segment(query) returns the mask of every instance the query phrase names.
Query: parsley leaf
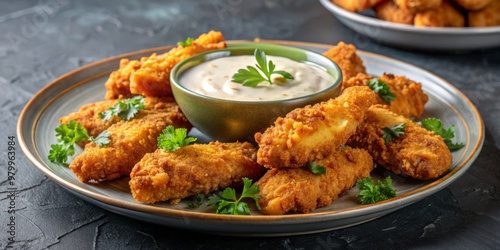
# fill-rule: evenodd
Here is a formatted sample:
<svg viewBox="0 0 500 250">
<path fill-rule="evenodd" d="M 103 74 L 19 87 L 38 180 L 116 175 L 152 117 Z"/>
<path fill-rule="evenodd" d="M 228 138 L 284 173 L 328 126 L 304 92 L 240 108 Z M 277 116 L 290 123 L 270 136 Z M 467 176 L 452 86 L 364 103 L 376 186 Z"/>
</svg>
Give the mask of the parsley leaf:
<svg viewBox="0 0 500 250">
<path fill-rule="evenodd" d="M 383 134 L 382 136 L 385 142 L 388 143 L 395 139 L 396 138 L 400 135 L 405 133 L 406 132 L 402 129 L 407 125 L 404 122 L 390 127 L 386 127 L 382 128 L 383 132 Z"/>
<path fill-rule="evenodd" d="M 454 143 L 451 141 L 454 137 L 454 127 L 453 125 L 447 129 L 444 129 L 444 128 L 440 119 L 436 118 L 425 118 L 420 122 L 421 126 L 430 131 L 433 131 L 435 135 L 438 135 L 442 137 L 445 143 L 449 149 L 451 151 L 455 151 L 465 146 L 463 143 Z"/>
<path fill-rule="evenodd" d="M 389 176 L 382 181 L 379 180 L 375 183 L 371 177 L 366 177 L 362 179 L 358 179 L 356 186 L 358 187 L 359 191 L 356 197 L 362 204 L 369 204 L 374 203 L 391 198 L 396 196 L 396 192 L 392 186 L 392 180 Z"/>
<path fill-rule="evenodd" d="M 96 145 L 101 146 L 107 146 L 105 145 L 109 144 L 110 140 L 109 138 L 110 134 L 108 131 L 104 130 L 98 136 L 94 138 L 93 137 L 89 137 L 89 140 L 95 143 Z"/>
<path fill-rule="evenodd" d="M 273 83 L 271 77 L 274 74 L 278 74 L 284 77 L 284 79 L 294 79 L 294 77 L 289 73 L 285 71 L 275 71 L 275 65 L 270 59 L 268 63 L 265 52 L 259 49 L 255 49 L 254 54 L 257 62 L 256 66 L 257 68 L 248 65 L 246 69 L 239 69 L 237 73 L 232 76 L 232 81 L 237 83 L 241 83 L 245 86 L 256 87 L 259 83 L 264 82 L 268 82 L 271 84 Z"/>
<path fill-rule="evenodd" d="M 258 209 L 261 210 L 257 200 L 261 198 L 258 194 L 260 191 L 259 187 L 255 184 L 252 184 L 252 180 L 245 177 L 241 179 L 243 179 L 244 184 L 241 196 L 237 199 L 235 189 L 229 187 L 225 189 L 217 194 L 213 194 L 209 199 L 207 206 L 215 206 L 217 214 L 250 215 L 250 210 L 247 203 L 240 200 L 246 198 L 250 198 L 254 200 Z"/>
<path fill-rule="evenodd" d="M 316 162 L 314 160 L 313 162 L 309 162 L 307 163 L 307 167 L 310 169 L 312 173 L 319 175 L 320 174 L 324 174 L 326 173 L 326 169 L 322 166 L 318 166 Z"/>
<path fill-rule="evenodd" d="M 367 82 L 367 84 L 374 92 L 378 93 L 381 98 L 388 104 L 390 105 L 391 101 L 395 100 L 396 96 L 392 93 L 389 86 L 384 82 L 378 79 L 374 78 Z"/>
<path fill-rule="evenodd" d="M 175 128 L 170 124 L 167 128 L 162 131 L 158 138 L 158 147 L 166 151 L 175 151 L 181 147 L 189 145 L 191 143 L 196 141 L 197 139 L 193 137 L 187 137 L 187 130 L 184 128 Z"/>
<path fill-rule="evenodd" d="M 187 204 L 188 208 L 196 208 L 200 207 L 203 203 L 205 196 L 204 194 L 198 194 L 194 196 L 193 197 L 193 201 Z"/>
<path fill-rule="evenodd" d="M 139 111 L 145 108 L 144 101 L 144 96 L 136 96 L 129 99 L 122 100 L 120 99 L 118 100 L 118 104 L 109 108 L 107 111 L 101 112 L 97 115 L 105 121 L 110 119 L 114 116 L 119 116 L 121 119 L 128 120 L 132 119 Z"/>
<path fill-rule="evenodd" d="M 184 41 L 180 41 L 176 44 L 181 46 L 183 47 L 187 47 L 191 45 L 192 45 L 192 44 L 194 40 L 194 38 L 190 37 L 189 37 Z"/>
</svg>

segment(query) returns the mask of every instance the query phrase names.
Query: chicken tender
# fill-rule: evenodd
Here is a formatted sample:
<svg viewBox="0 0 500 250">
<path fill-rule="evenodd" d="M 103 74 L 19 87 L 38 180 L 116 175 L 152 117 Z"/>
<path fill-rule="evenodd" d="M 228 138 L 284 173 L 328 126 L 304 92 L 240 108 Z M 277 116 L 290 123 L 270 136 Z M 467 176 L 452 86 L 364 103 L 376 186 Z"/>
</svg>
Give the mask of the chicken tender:
<svg viewBox="0 0 500 250">
<path fill-rule="evenodd" d="M 256 183 L 259 187 L 262 198 L 258 200 L 262 213 L 269 215 L 281 215 L 290 212 L 296 212 L 307 213 L 315 209 L 328 206 L 341 195 L 353 187 L 356 183 L 357 179 L 361 178 L 368 177 L 374 166 L 371 156 L 365 150 L 355 149 L 347 147 L 333 152 L 325 158 L 317 161 L 318 166 L 323 166 L 326 170 L 325 174 L 315 174 L 306 168 L 271 169 Z"/>
<path fill-rule="evenodd" d="M 468 18 L 469 26 L 474 27 L 500 26 L 500 0 L 493 0 L 491 3 L 481 10 L 468 12 Z"/>
<path fill-rule="evenodd" d="M 397 174 L 410 177 L 421 180 L 434 179 L 444 174 L 452 165 L 452 154 L 444 142 L 442 137 L 434 134 L 410 120 L 394 113 L 379 105 L 374 105 L 367 110 L 365 120 L 358 128 L 356 134 L 351 137 L 347 144 L 353 147 L 366 149 L 371 155 L 376 163 L 385 168 Z M 391 141 L 386 143 L 383 137 L 383 128 L 397 125 L 403 123 L 406 123 L 403 134 Z"/>
<path fill-rule="evenodd" d="M 354 12 L 363 11 L 368 9 L 371 8 L 383 0 L 332 0 L 332 2 L 340 7 L 349 11 Z"/>
<path fill-rule="evenodd" d="M 87 131 L 89 135 L 95 137 L 112 125 L 122 120 L 117 115 L 106 121 L 99 117 L 99 113 L 106 111 L 111 107 L 117 105 L 119 100 L 107 100 L 99 102 L 87 104 L 81 107 L 79 110 L 68 115 L 60 118 L 60 124 L 67 124 L 72 120 L 74 120 L 83 125 L 83 126 Z M 176 117 L 184 121 L 187 119 L 184 118 L 180 109 L 177 105 L 172 97 L 165 97 L 161 98 L 151 97 L 144 97 L 144 103 L 145 109 L 138 112 L 135 117 L 141 117 L 155 111 L 171 112 L 171 111 L 180 113 Z"/>
<path fill-rule="evenodd" d="M 463 14 L 456 8 L 449 3 L 445 1 L 440 6 L 436 8 L 420 12 L 415 15 L 414 21 L 414 25 L 418 27 L 465 27 L 465 18 Z"/>
<path fill-rule="evenodd" d="M 451 0 L 454 2 L 462 8 L 469 11 L 475 11 L 480 10 L 484 8 L 488 5 L 497 0 Z M 499 13 L 497 12 L 496 14 L 498 15 Z"/>
<path fill-rule="evenodd" d="M 413 25 L 414 22 L 415 12 L 411 10 L 402 8 L 397 5 L 394 1 L 390 0 L 386 0 L 376 5 L 374 8 L 375 13 L 378 18 L 386 21 L 404 24 Z"/>
<path fill-rule="evenodd" d="M 106 146 L 99 146 L 92 142 L 86 144 L 83 152 L 77 156 L 70 164 L 70 168 L 82 182 L 110 180 L 129 175 L 134 165 L 147 153 L 154 152 L 157 148 L 157 138 L 163 129 L 172 124 L 174 127 L 190 129 L 191 125 L 181 113 L 173 111 L 171 112 L 152 112 L 140 117 L 127 121 L 121 121 L 110 126 L 107 130 L 110 135 L 110 143 Z"/>
<path fill-rule="evenodd" d="M 256 163 L 256 150 L 249 142 L 224 143 L 212 142 L 208 144 L 194 144 L 182 147 L 178 150 L 165 152 L 159 149 L 152 153 L 146 154 L 142 160 L 136 164 L 130 175 L 130 185 L 133 197 L 140 202 L 154 203 L 161 201 L 170 201 L 173 205 L 186 197 L 201 193 L 206 194 L 217 190 L 221 188 L 239 186 L 243 184 L 242 178 L 258 179 L 265 169 Z"/>
<path fill-rule="evenodd" d="M 354 134 L 358 125 L 363 121 L 365 112 L 369 107 L 377 102 L 377 96 L 368 86 L 355 86 L 345 90 L 341 95 L 334 99 L 324 102 L 295 109 L 288 113 L 285 117 L 281 117 L 276 120 L 273 126 L 267 128 L 265 133 L 255 133 L 255 139 L 259 146 L 257 157 L 257 162 L 267 168 L 277 168 L 290 167 L 295 168 L 304 166 L 306 163 L 321 159 L 330 154 L 344 144 L 350 136 Z"/>
<path fill-rule="evenodd" d="M 206 51 L 224 48 L 226 47 L 223 36 L 221 32 L 210 31 L 209 33 L 201 35 L 188 46 L 184 47 L 180 45 L 161 55 L 154 54 L 149 57 L 144 57 L 139 61 L 136 60 L 122 59 L 118 70 L 112 72 L 105 84 L 107 91 L 105 98 L 107 99 L 128 98 L 137 94 L 145 96 L 153 96 L 157 97 L 168 96 L 172 96 L 169 77 L 172 69 L 177 63 L 189 57 Z"/>
<path fill-rule="evenodd" d="M 428 96 L 424 92 L 421 84 L 402 76 L 397 76 L 385 73 L 383 75 L 377 78 L 377 79 L 382 81 L 388 85 L 391 91 L 397 98 L 391 102 L 389 106 L 391 111 L 408 118 L 418 118 L 424 111 L 424 107 L 428 100 Z M 342 86 L 346 88 L 354 86 L 364 86 L 370 80 L 375 77 L 363 74 L 358 74 L 357 76 L 350 79 Z M 387 104 L 382 98 L 378 97 L 378 104 Z"/>
<path fill-rule="evenodd" d="M 327 51 L 322 54 L 329 58 L 338 64 L 342 72 L 343 78 L 343 82 L 344 82 L 352 77 L 356 76 L 358 73 L 362 73 L 366 74 L 366 69 L 361 58 L 357 55 L 355 46 L 351 44 L 346 44 L 343 42 L 339 42 L 337 45 L 331 48 Z"/>
<path fill-rule="evenodd" d="M 394 0 L 395 3 L 402 9 L 414 12 L 419 12 L 431 9 L 437 8 L 442 5 L 443 0 Z"/>
</svg>

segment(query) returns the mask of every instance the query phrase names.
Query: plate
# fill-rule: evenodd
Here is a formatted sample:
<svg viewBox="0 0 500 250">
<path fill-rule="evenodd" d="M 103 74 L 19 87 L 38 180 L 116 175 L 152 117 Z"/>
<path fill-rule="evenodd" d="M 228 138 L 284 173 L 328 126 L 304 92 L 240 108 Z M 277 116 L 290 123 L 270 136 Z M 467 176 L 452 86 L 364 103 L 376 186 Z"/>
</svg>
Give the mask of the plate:
<svg viewBox="0 0 500 250">
<path fill-rule="evenodd" d="M 458 28 L 445 28 L 433 27 L 419 28 L 409 25 L 395 23 L 382 20 L 375 18 L 364 13 L 354 13 L 346 10 L 336 5 L 329 0 L 320 0 L 322 5 L 336 16 L 338 20 L 353 30 L 364 36 L 368 37 L 378 42 L 392 46 L 412 49 L 438 51 L 457 52 L 498 47 L 500 46 L 500 26 L 494 27 L 475 28 L 470 27 Z"/>
<path fill-rule="evenodd" d="M 219 215 L 204 206 L 198 209 L 188 209 L 185 200 L 175 206 L 164 202 L 151 205 L 136 202 L 131 196 L 127 178 L 100 183 L 90 184 L 81 183 L 69 168 L 53 164 L 46 159 L 51 145 L 56 142 L 54 129 L 58 126 L 58 118 L 75 111 L 83 104 L 103 100 L 105 92 L 104 83 L 110 72 L 118 67 L 120 58 L 138 58 L 149 55 L 154 52 L 162 53 L 171 47 L 162 47 L 139 51 L 102 60 L 85 66 L 60 77 L 39 91 L 27 104 L 20 115 L 17 128 L 19 143 L 27 158 L 40 170 L 54 181 L 74 194 L 89 202 L 108 210 L 136 219 L 173 227 L 216 234 L 247 236 L 271 236 L 305 234 L 326 231 L 356 225 L 382 216 L 411 204 L 433 194 L 442 189 L 458 178 L 469 168 L 480 152 L 484 138 L 484 129 L 482 120 L 476 108 L 465 95 L 448 82 L 432 73 L 403 62 L 380 55 L 359 51 L 359 55 L 363 59 L 369 73 L 375 75 L 381 75 L 384 71 L 406 76 L 422 83 L 424 91 L 428 93 L 429 99 L 424 116 L 441 118 L 446 127 L 455 125 L 456 140 L 466 144 L 465 148 L 453 153 L 453 164 L 450 170 L 441 178 L 431 181 L 419 181 L 393 176 L 397 197 L 373 205 L 361 205 L 355 201 L 356 188 L 351 190 L 327 207 L 316 210 L 308 214 L 293 214 L 277 216 L 260 215 L 254 208 L 250 216 Z M 327 49 L 332 45 L 285 41 L 262 41 L 299 47 L 321 52 Z M 372 173 L 373 178 L 380 178 L 389 172 L 377 170 Z M 239 41 L 229 41 L 229 46 Z"/>
</svg>

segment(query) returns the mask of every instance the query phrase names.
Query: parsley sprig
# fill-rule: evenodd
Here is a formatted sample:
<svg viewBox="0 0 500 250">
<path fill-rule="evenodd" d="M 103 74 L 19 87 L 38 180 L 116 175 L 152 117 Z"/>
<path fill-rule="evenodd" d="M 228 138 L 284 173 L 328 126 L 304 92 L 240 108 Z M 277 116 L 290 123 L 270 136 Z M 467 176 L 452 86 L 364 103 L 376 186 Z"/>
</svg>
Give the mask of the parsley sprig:
<svg viewBox="0 0 500 250">
<path fill-rule="evenodd" d="M 209 197 L 209 202 L 208 200 L 207 206 L 215 206 L 217 214 L 245 215 L 250 215 L 250 210 L 247 203 L 241 200 L 248 198 L 255 200 L 256 206 L 260 211 L 260 207 L 258 203 L 258 199 L 262 198 L 258 194 L 260 191 L 259 187 L 255 184 L 252 184 L 252 180 L 245 177 L 241 179 L 243 179 L 244 186 L 240 197 L 237 198 L 235 189 L 229 187 L 220 192 Z"/>
<path fill-rule="evenodd" d="M 289 73 L 285 71 L 275 71 L 275 64 L 271 60 L 267 61 L 265 52 L 259 49 L 255 49 L 254 54 L 257 62 L 256 66 L 257 68 L 248 65 L 246 69 L 239 69 L 237 73 L 232 76 L 232 81 L 237 83 L 241 83 L 245 86 L 256 87 L 259 83 L 266 82 L 273 83 L 271 77 L 274 74 L 278 74 L 282 76 L 286 79 L 294 79 L 294 77 Z"/>
<path fill-rule="evenodd" d="M 318 166 L 316 162 L 314 160 L 313 162 L 309 162 L 307 163 L 307 167 L 310 169 L 312 173 L 319 175 L 320 174 L 324 174 L 326 173 L 326 169 L 322 166 Z"/>
<path fill-rule="evenodd" d="M 389 176 L 382 181 L 378 180 L 376 183 L 371 177 L 366 177 L 362 179 L 358 179 L 356 186 L 358 187 L 359 191 L 356 197 L 362 204 L 369 204 L 374 203 L 391 198 L 396 196 L 396 192 L 392 186 L 392 180 Z"/>
<path fill-rule="evenodd" d="M 420 122 L 421 126 L 430 131 L 433 131 L 435 135 L 438 135 L 442 137 L 445 143 L 449 149 L 451 151 L 455 151 L 460 149 L 465 146 L 464 145 L 463 143 L 453 143 L 452 140 L 454 137 L 454 127 L 453 125 L 447 129 L 445 129 L 440 119 L 436 118 L 425 118 Z"/>
<path fill-rule="evenodd" d="M 175 128 L 171 125 L 168 125 L 162 132 L 159 136 L 157 142 L 159 148 L 165 151 L 175 151 L 181 147 L 186 146 L 193 142 L 197 141 L 197 138 L 191 137 L 187 137 L 187 130 L 184 128 Z"/>
<path fill-rule="evenodd" d="M 383 134 L 382 136 L 385 142 L 388 143 L 395 139 L 396 138 L 400 135 L 405 133 L 404 128 L 406 125 L 407 124 L 403 122 L 403 123 L 398 124 L 390 127 L 386 127 L 382 128 L 383 132 Z"/>
<path fill-rule="evenodd" d="M 200 194 L 194 195 L 193 198 L 192 202 L 189 202 L 187 205 L 188 208 L 197 208 L 201 206 L 202 205 L 205 198 L 205 195 L 201 193 Z"/>
<path fill-rule="evenodd" d="M 136 96 L 129 99 L 122 100 L 120 99 L 118 100 L 118 104 L 109 108 L 107 111 L 101 112 L 97 115 L 105 121 L 110 120 L 114 116 L 119 116 L 121 119 L 128 120 L 132 119 L 139 111 L 145 108 L 144 101 L 144 96 Z"/>
<path fill-rule="evenodd" d="M 378 79 L 374 78 L 367 82 L 367 85 L 383 99 L 386 103 L 390 105 L 391 102 L 396 99 L 396 95 L 392 93 L 389 86 L 384 82 Z"/>
<path fill-rule="evenodd" d="M 176 44 L 181 46 L 183 47 L 187 47 L 191 45 L 192 45 L 193 41 L 194 43 L 194 39 L 195 38 L 189 37 L 184 41 L 180 41 Z"/>
<path fill-rule="evenodd" d="M 56 144 L 52 144 L 49 153 L 48 158 L 51 162 L 59 164 L 63 164 L 67 161 L 69 156 L 75 155 L 75 149 L 74 144 L 81 142 L 85 140 L 89 140 L 93 142 L 99 146 L 105 146 L 110 143 L 109 135 L 109 131 L 103 131 L 96 137 L 89 136 L 86 129 L 79 123 L 73 120 L 66 124 L 62 124 L 55 129 L 58 143 Z"/>
</svg>

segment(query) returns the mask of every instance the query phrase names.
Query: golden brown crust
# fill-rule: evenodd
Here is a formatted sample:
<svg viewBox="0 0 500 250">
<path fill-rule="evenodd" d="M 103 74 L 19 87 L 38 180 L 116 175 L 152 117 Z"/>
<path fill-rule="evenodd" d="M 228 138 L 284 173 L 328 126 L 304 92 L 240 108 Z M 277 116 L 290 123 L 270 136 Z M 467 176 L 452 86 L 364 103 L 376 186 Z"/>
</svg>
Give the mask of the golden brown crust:
<svg viewBox="0 0 500 250">
<path fill-rule="evenodd" d="M 401 9 L 410 11 L 415 12 L 419 12 L 431 9 L 437 8 L 442 4 L 443 0 L 394 0 L 395 4 L 401 8 Z"/>
<path fill-rule="evenodd" d="M 488 5 L 483 9 L 476 11 L 470 11 L 468 14 L 468 18 L 469 26 L 474 27 L 500 26 L 500 0 L 494 0 Z"/>
<path fill-rule="evenodd" d="M 353 12 L 363 11 L 368 9 L 371 8 L 383 0 L 332 0 L 332 2 L 344 9 Z"/>
<path fill-rule="evenodd" d="M 355 46 L 351 44 L 346 44 L 343 42 L 339 42 L 337 45 L 331 48 L 327 51 L 322 54 L 335 62 L 340 68 L 342 72 L 343 78 L 343 82 L 344 82 L 352 77 L 356 76 L 358 73 L 362 73 L 366 74 L 366 69 L 361 58 L 357 55 Z"/>
<path fill-rule="evenodd" d="M 271 169 L 257 182 L 262 198 L 258 200 L 262 214 L 275 215 L 279 215 L 291 212 L 296 212 L 307 213 L 317 208 L 328 206 L 337 198 L 355 185 L 358 178 L 368 177 L 374 166 L 371 156 L 364 150 L 346 147 L 333 152 L 325 158 L 317 161 L 317 166 L 322 166 L 326 169 L 326 173 L 318 175 L 312 173 L 308 168 L 278 169 Z"/>
<path fill-rule="evenodd" d="M 205 194 L 225 187 L 242 185 L 242 177 L 257 179 L 262 175 L 263 168 L 255 162 L 256 150 L 249 142 L 224 143 L 214 142 L 208 144 L 193 144 L 174 151 L 165 152 L 159 149 L 153 153 L 145 155 L 143 159 L 135 165 L 130 175 L 130 185 L 133 197 L 138 201 L 152 203 L 162 201 L 169 201 L 175 204 L 182 198 L 201 193 Z"/>
<path fill-rule="evenodd" d="M 436 178 L 445 173 L 452 166 L 452 155 L 442 138 L 416 124 L 412 121 L 396 114 L 378 105 L 374 105 L 367 110 L 365 121 L 358 128 L 357 132 L 348 140 L 348 145 L 358 148 L 362 148 L 368 151 L 376 162 L 385 168 L 395 173 L 421 180 L 426 180 Z M 382 136 L 383 134 L 382 128 L 389 127 L 402 123 L 406 122 L 405 133 L 399 136 L 387 144 Z"/>
<path fill-rule="evenodd" d="M 374 10 L 377 17 L 380 19 L 391 22 L 413 25 L 414 22 L 415 12 L 411 10 L 402 8 L 397 5 L 394 1 L 390 0 L 386 0 L 374 6 Z"/>
<path fill-rule="evenodd" d="M 310 106 L 293 110 L 284 117 L 280 117 L 275 121 L 274 125 L 266 129 L 265 133 L 255 133 L 255 139 L 259 146 L 257 157 L 259 163 L 268 168 L 297 167 L 301 167 L 307 163 L 323 158 L 344 144 L 351 135 L 355 133 L 356 127 L 364 120 L 364 112 L 371 105 L 376 103 L 376 95 L 368 86 L 356 86 L 347 89 L 337 98 Z"/>
<path fill-rule="evenodd" d="M 445 0 L 439 7 L 423 11 L 416 14 L 414 20 L 414 25 L 418 27 L 465 27 L 465 18 L 463 14 L 456 8 Z"/>
</svg>

